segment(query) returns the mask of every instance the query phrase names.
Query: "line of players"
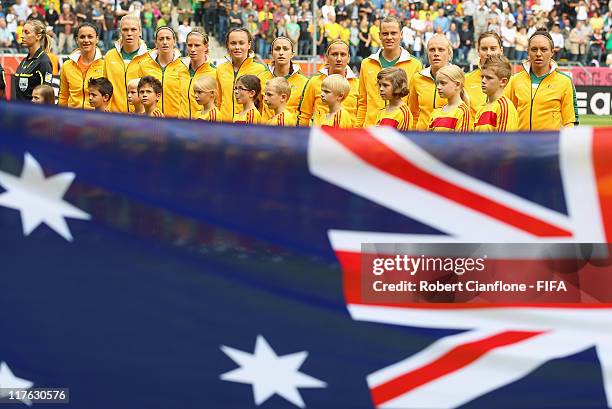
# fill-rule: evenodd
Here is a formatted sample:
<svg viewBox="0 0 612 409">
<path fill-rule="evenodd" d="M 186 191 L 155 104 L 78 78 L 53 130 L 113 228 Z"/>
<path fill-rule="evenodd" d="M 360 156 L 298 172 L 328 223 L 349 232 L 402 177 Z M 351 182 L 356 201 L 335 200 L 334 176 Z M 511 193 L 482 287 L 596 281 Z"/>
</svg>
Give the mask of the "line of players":
<svg viewBox="0 0 612 409">
<path fill-rule="evenodd" d="M 140 39 L 140 22 L 127 15 L 121 22 L 121 40 L 103 59 L 95 47 L 97 34 L 94 27 L 87 26 L 77 29 L 78 48 L 61 70 L 60 105 L 94 109 L 94 103 L 79 95 L 100 72 L 114 90 L 103 95 L 101 108 L 113 112 L 124 112 L 251 124 L 261 123 L 280 126 L 313 125 L 346 128 L 379 125 L 392 126 L 402 130 L 461 131 L 479 130 L 490 131 L 557 129 L 578 123 L 574 89 L 570 79 L 558 71 L 552 58 L 552 40 L 546 31 L 536 31 L 529 41 L 529 59 L 523 71 L 512 77 L 512 67 L 502 55 L 501 39 L 495 33 L 485 33 L 477 40 L 482 66 L 466 76 L 460 68 L 449 63 L 452 59 L 452 48 L 444 35 L 434 35 L 427 47 L 430 66 L 426 68 L 399 45 L 401 23 L 392 16 L 381 21 L 382 50 L 364 60 L 358 80 L 348 65 L 350 54 L 348 45 L 341 40 L 333 41 L 326 51 L 327 65 L 311 78 L 306 78 L 292 62 L 294 44 L 286 37 L 276 37 L 271 46 L 272 64 L 266 66 L 255 61 L 251 53 L 253 40 L 248 31 L 241 28 L 231 30 L 226 40 L 229 60 L 216 68 L 208 59 L 208 36 L 201 29 L 194 29 L 187 37 L 188 57 L 182 59 L 175 49 L 177 35 L 167 26 L 156 31 L 156 49 L 148 51 Z M 96 53 L 85 70 L 81 60 L 84 55 Z M 102 89 L 94 86 L 94 100 Z"/>
</svg>

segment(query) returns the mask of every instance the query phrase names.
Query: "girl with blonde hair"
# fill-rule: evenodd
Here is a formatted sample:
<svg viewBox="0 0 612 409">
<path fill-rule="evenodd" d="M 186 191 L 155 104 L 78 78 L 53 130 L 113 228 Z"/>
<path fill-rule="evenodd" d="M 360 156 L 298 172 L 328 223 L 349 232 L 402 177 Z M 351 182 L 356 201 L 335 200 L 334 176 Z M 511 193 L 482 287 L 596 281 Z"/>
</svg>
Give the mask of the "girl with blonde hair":
<svg viewBox="0 0 612 409">
<path fill-rule="evenodd" d="M 216 105 L 218 97 L 216 77 L 206 75 L 196 78 L 193 87 L 195 100 L 198 105 L 202 107 L 200 114 L 195 118 L 209 122 L 218 122 L 221 120 L 219 112 Z"/>
<path fill-rule="evenodd" d="M 472 130 L 472 122 L 468 96 L 464 89 L 465 75 L 462 69 L 455 65 L 447 65 L 439 69 L 436 74 L 437 86 L 437 90 L 441 97 L 446 99 L 448 103 L 442 107 L 434 110 L 431 114 L 428 129 L 431 131 L 450 131 L 467 132 Z"/>
</svg>

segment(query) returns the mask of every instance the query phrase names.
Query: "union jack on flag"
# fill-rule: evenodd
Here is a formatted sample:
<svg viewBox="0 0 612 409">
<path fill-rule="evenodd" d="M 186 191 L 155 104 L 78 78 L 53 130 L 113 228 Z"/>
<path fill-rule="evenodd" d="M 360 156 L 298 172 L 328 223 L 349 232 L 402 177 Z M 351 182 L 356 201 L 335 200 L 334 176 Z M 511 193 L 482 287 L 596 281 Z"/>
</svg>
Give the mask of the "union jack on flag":
<svg viewBox="0 0 612 409">
<path fill-rule="evenodd" d="M 312 173 L 327 181 L 437 229 L 444 234 L 424 235 L 363 231 L 329 230 L 329 238 L 343 268 L 345 296 L 350 314 L 354 319 L 401 326 L 460 329 L 466 332 L 443 338 L 418 353 L 369 375 L 368 380 L 374 404 L 381 408 L 454 408 L 524 377 L 549 360 L 569 356 L 595 346 L 601 365 L 608 405 L 612 408 L 612 362 L 610 356 L 612 342 L 612 324 L 609 304 L 559 305 L 443 305 L 431 304 L 381 305 L 364 300 L 360 286 L 362 243 L 457 243 L 502 242 L 513 243 L 547 242 L 607 243 L 611 227 L 612 204 L 609 185 L 611 180 L 609 131 L 595 131 L 585 128 L 564 130 L 559 135 L 559 163 L 567 212 L 555 211 L 453 168 L 392 128 L 375 128 L 367 130 L 312 130 L 309 149 L 309 165 Z M 505 137 L 490 134 L 489 138 Z"/>
</svg>

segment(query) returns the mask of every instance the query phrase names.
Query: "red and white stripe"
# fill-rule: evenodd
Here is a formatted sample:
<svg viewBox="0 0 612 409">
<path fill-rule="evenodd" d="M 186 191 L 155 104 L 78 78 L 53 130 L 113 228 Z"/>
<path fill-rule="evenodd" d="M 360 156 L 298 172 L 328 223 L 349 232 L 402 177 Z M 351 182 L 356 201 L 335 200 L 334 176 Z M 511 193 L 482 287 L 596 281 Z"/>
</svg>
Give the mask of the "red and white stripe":
<svg viewBox="0 0 612 409">
<path fill-rule="evenodd" d="M 361 243 L 572 242 L 607 242 L 612 235 L 612 143 L 612 130 L 568 129 L 560 133 L 560 165 L 568 215 L 551 210 L 465 174 L 443 163 L 391 128 L 377 128 L 368 130 L 312 129 L 308 156 L 310 171 L 318 177 L 448 234 L 440 236 L 330 230 L 329 237 L 342 266 L 348 310 L 354 319 L 396 325 L 468 330 L 463 333 L 441 339 L 419 353 L 370 375 L 368 381 L 375 406 L 381 408 L 454 408 L 525 376 L 549 360 L 571 355 L 596 345 L 601 363 L 608 406 L 612 406 L 612 306 L 599 304 L 536 307 L 527 305 L 508 305 L 430 304 L 397 306 L 368 304 L 362 300 L 359 280 Z"/>
</svg>

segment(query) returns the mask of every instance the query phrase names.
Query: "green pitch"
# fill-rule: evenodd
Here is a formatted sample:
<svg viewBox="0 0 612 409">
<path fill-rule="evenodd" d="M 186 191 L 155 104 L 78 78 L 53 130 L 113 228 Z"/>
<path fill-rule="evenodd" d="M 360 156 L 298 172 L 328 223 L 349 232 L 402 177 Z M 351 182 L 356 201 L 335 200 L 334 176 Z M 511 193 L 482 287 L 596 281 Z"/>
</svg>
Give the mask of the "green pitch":
<svg viewBox="0 0 612 409">
<path fill-rule="evenodd" d="M 608 116 L 590 115 L 580 115 L 580 125 L 586 125 L 598 127 L 607 126 L 612 127 L 612 115 Z"/>
</svg>

